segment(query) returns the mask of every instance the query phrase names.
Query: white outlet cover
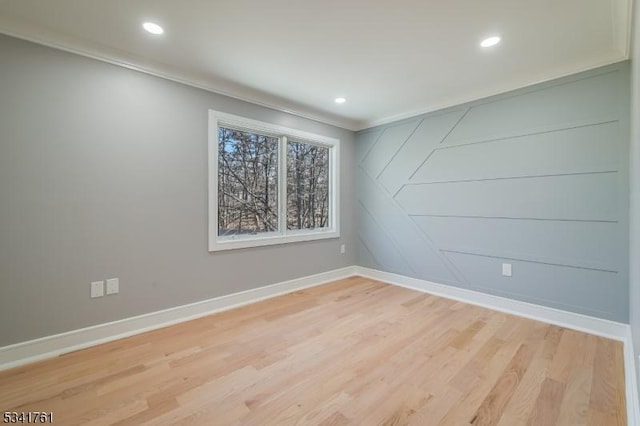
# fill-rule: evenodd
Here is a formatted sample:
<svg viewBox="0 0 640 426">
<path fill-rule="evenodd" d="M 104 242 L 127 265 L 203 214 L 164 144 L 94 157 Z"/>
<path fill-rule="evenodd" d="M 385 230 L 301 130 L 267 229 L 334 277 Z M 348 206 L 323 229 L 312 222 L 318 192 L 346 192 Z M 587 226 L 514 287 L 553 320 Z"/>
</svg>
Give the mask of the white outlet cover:
<svg viewBox="0 0 640 426">
<path fill-rule="evenodd" d="M 112 279 L 107 279 L 106 282 L 106 294 L 109 295 L 115 294 L 119 293 L 119 280 L 118 278 L 114 278 Z"/>
<path fill-rule="evenodd" d="M 95 298 L 104 296 L 104 281 L 97 281 L 91 283 L 91 298 Z"/>
<path fill-rule="evenodd" d="M 340 247 L 340 252 L 341 254 L 345 254 L 346 250 L 346 248 L 345 244 L 342 244 Z"/>
<path fill-rule="evenodd" d="M 502 266 L 502 275 L 504 276 L 511 277 L 512 275 L 512 265 L 509 263 L 503 263 Z"/>
</svg>

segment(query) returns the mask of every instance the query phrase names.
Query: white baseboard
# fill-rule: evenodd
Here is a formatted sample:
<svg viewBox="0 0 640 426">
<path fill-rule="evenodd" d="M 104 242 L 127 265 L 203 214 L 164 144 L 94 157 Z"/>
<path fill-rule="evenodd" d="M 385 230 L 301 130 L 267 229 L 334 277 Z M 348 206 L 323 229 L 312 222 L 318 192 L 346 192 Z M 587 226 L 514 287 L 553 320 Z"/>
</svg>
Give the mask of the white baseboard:
<svg viewBox="0 0 640 426">
<path fill-rule="evenodd" d="M 627 326 L 627 330 L 626 337 L 624 341 L 624 363 L 625 377 L 627 412 L 628 425 L 640 426 L 640 397 L 638 393 L 637 371 L 638 365 L 637 363 L 638 359 L 635 355 L 630 326 Z"/>
<path fill-rule="evenodd" d="M 349 277 L 355 275 L 354 268 L 352 266 L 291 280 L 185 305 L 71 331 L 11 345 L 0 348 L 0 370 L 6 369 L 56 356 L 73 351 L 179 323 L 249 304 L 302 289 Z"/>
<path fill-rule="evenodd" d="M 355 274 L 361 276 L 403 287 L 482 307 L 552 324 L 571 329 L 621 341 L 623 342 L 627 413 L 628 425 L 640 425 L 640 409 L 639 404 L 636 371 L 637 366 L 632 343 L 630 325 L 534 304 L 487 294 L 475 291 L 432 282 L 368 268 L 355 266 Z"/>
<path fill-rule="evenodd" d="M 356 266 L 355 270 L 356 274 L 403 287 L 479 306 L 568 328 L 622 341 L 626 339 L 628 324 L 621 323 L 530 303 L 461 288 L 432 282 L 368 268 Z"/>
</svg>

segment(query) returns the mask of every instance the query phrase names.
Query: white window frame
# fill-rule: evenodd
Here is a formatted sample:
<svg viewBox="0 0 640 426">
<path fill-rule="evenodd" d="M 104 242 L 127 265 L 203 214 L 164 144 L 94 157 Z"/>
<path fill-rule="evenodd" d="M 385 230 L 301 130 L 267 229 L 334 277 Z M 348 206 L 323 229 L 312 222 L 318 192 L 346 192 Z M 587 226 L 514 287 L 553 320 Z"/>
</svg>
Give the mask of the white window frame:
<svg viewBox="0 0 640 426">
<path fill-rule="evenodd" d="M 340 192 L 339 172 L 340 168 L 340 140 L 265 122 L 245 118 L 240 116 L 209 110 L 208 166 L 209 246 L 209 252 L 325 239 L 340 237 L 340 210 L 339 206 Z M 261 233 L 257 235 L 242 235 L 218 236 L 218 127 L 223 127 L 260 133 L 278 138 L 278 231 Z M 287 156 L 287 140 L 312 144 L 329 148 L 329 227 L 309 230 L 287 230 L 287 182 L 286 178 Z"/>
</svg>

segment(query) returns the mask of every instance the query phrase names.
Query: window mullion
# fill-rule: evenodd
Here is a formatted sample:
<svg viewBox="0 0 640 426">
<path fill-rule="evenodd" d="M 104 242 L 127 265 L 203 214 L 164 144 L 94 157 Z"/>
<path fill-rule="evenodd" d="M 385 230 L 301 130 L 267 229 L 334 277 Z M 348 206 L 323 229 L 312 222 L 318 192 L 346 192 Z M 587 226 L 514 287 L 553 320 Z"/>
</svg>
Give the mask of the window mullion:
<svg viewBox="0 0 640 426">
<path fill-rule="evenodd" d="M 278 220 L 279 232 L 283 235 L 287 235 L 287 157 L 287 136 L 283 136 L 279 138 L 279 148 L 278 157 L 279 161 L 278 168 Z"/>
</svg>

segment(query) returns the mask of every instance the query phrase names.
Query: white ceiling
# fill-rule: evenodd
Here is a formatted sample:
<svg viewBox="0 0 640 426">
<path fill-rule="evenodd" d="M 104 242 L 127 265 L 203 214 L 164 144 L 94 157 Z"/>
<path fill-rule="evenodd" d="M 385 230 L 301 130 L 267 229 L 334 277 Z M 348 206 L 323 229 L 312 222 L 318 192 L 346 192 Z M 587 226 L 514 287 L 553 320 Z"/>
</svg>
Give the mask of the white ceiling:
<svg viewBox="0 0 640 426">
<path fill-rule="evenodd" d="M 218 92 L 355 130 L 506 91 L 628 58 L 630 0 L 192 0 L 0 0 L 0 32 L 132 67 Z M 165 27 L 163 36 L 151 36 L 140 27 L 143 21 L 153 21 Z M 480 40 L 495 33 L 502 37 L 502 43 L 486 50 L 479 47 Z M 346 103 L 338 106 L 333 100 L 339 95 L 348 98 Z"/>
</svg>

